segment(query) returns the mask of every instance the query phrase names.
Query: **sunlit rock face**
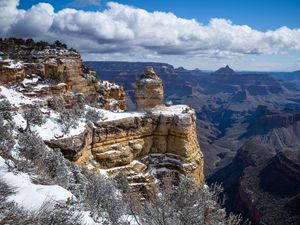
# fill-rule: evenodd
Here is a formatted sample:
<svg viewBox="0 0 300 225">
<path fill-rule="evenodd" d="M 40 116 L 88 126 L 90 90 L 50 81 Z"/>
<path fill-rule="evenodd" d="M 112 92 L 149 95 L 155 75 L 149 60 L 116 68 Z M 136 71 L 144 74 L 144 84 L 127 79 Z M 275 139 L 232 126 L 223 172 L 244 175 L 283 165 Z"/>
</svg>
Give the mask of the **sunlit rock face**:
<svg viewBox="0 0 300 225">
<path fill-rule="evenodd" d="M 9 85 L 9 84 L 21 86 L 20 90 L 25 95 L 32 97 L 50 97 L 54 96 L 59 97 L 63 100 L 62 104 L 67 105 L 73 104 L 73 99 L 74 94 L 80 93 L 84 98 L 87 103 L 93 103 L 93 105 L 110 110 L 117 110 L 126 111 L 126 95 L 123 87 L 115 84 L 111 82 L 99 80 L 95 72 L 84 66 L 81 56 L 72 50 L 57 48 L 49 48 L 42 50 L 30 50 L 26 47 L 15 46 L 7 49 L 0 42 L 0 51 L 5 51 L 7 59 L 0 57 L 0 84 Z M 26 79 L 36 80 L 28 85 L 22 82 Z"/>
<path fill-rule="evenodd" d="M 141 75 L 140 80 L 138 80 L 136 84 L 135 99 L 137 104 L 137 108 L 138 110 L 143 109 L 152 108 L 157 106 L 161 104 L 163 99 L 163 85 L 162 81 L 156 74 L 152 67 L 147 67 L 144 73 L 144 74 Z"/>
<path fill-rule="evenodd" d="M 80 165 L 105 174 L 112 178 L 121 173 L 125 174 L 131 184 L 143 190 L 148 189 L 155 180 L 170 174 L 178 176 L 182 175 L 193 177 L 198 185 L 203 182 L 203 155 L 200 149 L 197 139 L 195 117 L 195 111 L 184 105 L 177 105 L 168 107 L 164 106 L 157 107 L 151 110 L 151 115 L 144 113 L 130 115 L 126 117 L 117 119 L 97 122 L 92 129 L 89 125 L 82 134 L 66 139 L 52 140 L 46 143 L 51 147 L 60 148 L 64 155 L 75 162 Z M 76 144 L 76 148 L 70 148 L 69 145 L 72 141 Z"/>
<path fill-rule="evenodd" d="M 188 106 L 184 105 L 180 105 L 166 106 L 161 104 L 163 97 L 163 88 L 161 79 L 158 77 L 151 67 L 148 67 L 137 83 L 136 97 L 137 99 L 138 109 L 148 109 L 135 112 L 130 112 L 123 116 L 120 113 L 118 118 L 99 121 L 91 127 L 87 127 L 85 132 L 75 137 L 77 145 L 75 145 L 79 148 L 69 149 L 68 144 L 74 137 L 63 140 L 52 140 L 48 142 L 49 146 L 60 148 L 64 155 L 81 166 L 103 173 L 112 178 L 120 174 L 125 174 L 129 182 L 139 190 L 145 190 L 149 189 L 155 180 L 160 179 L 166 175 L 185 176 L 193 177 L 198 185 L 204 181 L 203 171 L 204 159 L 197 140 L 195 111 Z M 103 83 L 102 86 L 108 89 L 112 88 Z"/>
</svg>

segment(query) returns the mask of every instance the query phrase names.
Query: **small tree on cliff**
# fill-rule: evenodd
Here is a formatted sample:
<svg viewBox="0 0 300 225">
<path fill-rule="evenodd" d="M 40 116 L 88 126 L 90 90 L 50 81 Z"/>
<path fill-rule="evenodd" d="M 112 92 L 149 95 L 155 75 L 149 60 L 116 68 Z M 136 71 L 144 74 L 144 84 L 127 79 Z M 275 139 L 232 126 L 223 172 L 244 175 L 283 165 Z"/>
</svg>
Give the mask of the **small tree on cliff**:
<svg viewBox="0 0 300 225">
<path fill-rule="evenodd" d="M 85 117 L 87 122 L 90 121 L 94 123 L 98 122 L 98 121 L 103 119 L 104 118 L 104 114 L 100 112 L 98 112 L 94 109 L 89 109 L 86 113 Z"/>
<path fill-rule="evenodd" d="M 44 117 L 42 112 L 37 106 L 33 106 L 32 108 L 27 109 L 23 112 L 23 116 L 26 121 L 26 125 L 25 132 L 27 131 L 31 132 L 31 126 L 34 125 L 41 125 L 45 122 Z"/>
<path fill-rule="evenodd" d="M 0 116 L 1 114 L 3 118 L 7 120 L 12 120 L 12 116 L 11 113 L 12 107 L 9 101 L 7 100 L 4 100 L 0 101 Z"/>
<path fill-rule="evenodd" d="M 79 120 L 78 112 L 73 108 L 70 109 L 66 108 L 62 108 L 60 109 L 59 118 L 59 122 L 61 123 L 62 127 L 63 133 L 66 134 L 70 131 L 70 128 L 76 128 L 78 125 L 78 118 Z"/>
<path fill-rule="evenodd" d="M 13 135 L 12 128 L 9 123 L 4 123 L 4 120 L 1 114 L 0 115 L 0 155 L 5 158 L 10 158 L 11 154 L 11 150 L 13 147 L 15 143 L 15 141 Z"/>
</svg>

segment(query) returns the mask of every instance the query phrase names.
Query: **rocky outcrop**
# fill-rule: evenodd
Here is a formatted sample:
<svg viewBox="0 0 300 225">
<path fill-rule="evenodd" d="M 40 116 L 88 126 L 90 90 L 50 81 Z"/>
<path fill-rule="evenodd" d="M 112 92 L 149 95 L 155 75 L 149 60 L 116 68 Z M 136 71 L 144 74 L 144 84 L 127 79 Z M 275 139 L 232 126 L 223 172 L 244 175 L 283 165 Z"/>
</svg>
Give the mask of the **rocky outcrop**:
<svg viewBox="0 0 300 225">
<path fill-rule="evenodd" d="M 25 76 L 24 67 L 21 65 L 18 66 L 14 66 L 13 62 L 8 60 L 9 61 L 0 61 L 0 83 L 10 84 L 14 84 L 15 83 L 23 80 Z"/>
<path fill-rule="evenodd" d="M 71 149 L 69 145 L 75 141 L 71 138 L 55 140 L 46 143 L 53 148 L 60 148 L 65 156 L 83 166 L 104 172 L 111 178 L 121 173 L 125 174 L 132 185 L 136 185 L 140 189 L 147 189 L 158 178 L 167 174 L 183 175 L 194 177 L 197 184 L 203 183 L 203 156 L 197 140 L 196 127 L 196 119 L 194 110 L 185 105 L 167 106 L 158 105 L 161 103 L 163 96 L 162 82 L 151 68 L 147 68 L 144 75 L 142 75 L 136 96 L 139 108 L 146 108 L 148 112 L 133 113 L 119 119 L 111 119 L 96 122 L 91 131 L 87 129 L 84 133 L 74 138 L 80 142 Z M 103 88 L 102 92 L 104 96 L 106 91 L 118 89 L 118 85 L 111 85 L 110 83 L 102 82 L 100 87 Z M 148 95 L 141 95 L 143 89 Z M 115 91 L 117 97 L 119 92 Z M 158 92 L 161 97 L 157 97 Z M 93 137 L 91 138 L 81 138 L 83 137 Z"/>
<path fill-rule="evenodd" d="M 116 110 L 120 109 L 124 111 L 127 109 L 126 100 L 126 95 L 123 87 L 111 82 L 101 80 L 96 87 L 96 90 L 100 95 L 101 108 L 112 110 Z"/>
<path fill-rule="evenodd" d="M 102 108 L 110 110 L 126 110 L 126 95 L 123 87 L 109 82 L 106 82 L 113 88 L 107 88 L 102 85 L 103 82 L 98 79 L 95 72 L 84 67 L 80 54 L 68 50 L 60 51 L 54 48 L 52 53 L 48 48 L 49 52 L 45 50 L 37 52 L 33 51 L 27 52 L 17 55 L 12 54 L 14 51 L 9 56 L 17 61 L 12 60 L 0 61 L 0 84 L 16 84 L 22 81 L 25 77 L 32 76 L 38 77 L 40 78 L 39 82 L 30 85 L 30 87 L 22 87 L 23 94 L 33 97 L 45 97 L 58 96 L 65 100 L 66 105 L 75 93 L 81 93 L 87 102 L 95 104 Z M 38 84 L 42 84 L 42 86 L 35 88 Z"/>
<path fill-rule="evenodd" d="M 113 177 L 121 173 L 125 174 L 131 183 L 143 189 L 149 187 L 154 180 L 166 174 L 172 174 L 192 176 L 198 184 L 203 183 L 203 156 L 197 140 L 195 118 L 194 111 L 185 106 L 173 106 L 153 110 L 152 114 L 143 114 L 116 120 L 104 121 L 97 122 L 93 128 L 88 126 L 83 133 L 74 137 L 62 139 L 47 141 L 48 146 L 61 149 L 62 153 L 68 158 L 83 166 L 106 173 L 109 177 Z"/>
<path fill-rule="evenodd" d="M 160 105 L 163 99 L 163 87 L 162 80 L 157 76 L 152 67 L 147 67 L 143 75 L 141 75 L 140 80 L 137 81 L 136 85 L 135 98 L 137 106 L 137 109 L 143 109 L 152 108 L 156 106 Z"/>
</svg>

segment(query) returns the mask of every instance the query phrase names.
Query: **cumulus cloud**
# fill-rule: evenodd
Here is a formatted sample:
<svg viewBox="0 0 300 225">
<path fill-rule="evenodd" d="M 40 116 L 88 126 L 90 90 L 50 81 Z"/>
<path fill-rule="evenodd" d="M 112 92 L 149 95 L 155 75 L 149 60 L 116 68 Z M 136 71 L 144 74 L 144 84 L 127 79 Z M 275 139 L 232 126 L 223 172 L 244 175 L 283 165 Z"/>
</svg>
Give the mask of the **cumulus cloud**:
<svg viewBox="0 0 300 225">
<path fill-rule="evenodd" d="M 0 0 L 0 9 L 4 14 L 0 16 L 0 35 L 5 36 L 32 37 L 49 40 L 62 39 L 72 46 L 85 53 L 106 53 L 141 54 L 153 56 L 162 55 L 182 55 L 202 57 L 233 57 L 243 55 L 277 54 L 282 51 L 291 50 L 300 50 L 300 29 L 292 29 L 284 27 L 264 32 L 253 29 L 246 25 L 237 25 L 229 20 L 218 18 L 211 19 L 208 24 L 202 24 L 194 19 L 188 19 L 180 18 L 171 13 L 159 12 L 149 12 L 145 10 L 113 2 L 107 3 L 107 9 L 100 11 L 86 11 L 67 8 L 56 12 L 50 4 L 41 3 L 26 11 L 17 9 L 18 0 Z M 92 0 L 83 2 L 95 3 L 99 1 Z M 78 0 L 74 2 L 80 3 L 84 1 Z"/>
</svg>

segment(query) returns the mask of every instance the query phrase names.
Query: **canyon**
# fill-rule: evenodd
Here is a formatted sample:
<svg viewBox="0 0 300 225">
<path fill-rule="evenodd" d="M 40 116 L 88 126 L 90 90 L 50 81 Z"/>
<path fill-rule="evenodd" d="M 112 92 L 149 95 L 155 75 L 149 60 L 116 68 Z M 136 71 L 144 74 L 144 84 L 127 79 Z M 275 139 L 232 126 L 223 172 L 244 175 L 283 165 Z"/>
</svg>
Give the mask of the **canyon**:
<svg viewBox="0 0 300 225">
<path fill-rule="evenodd" d="M 246 217 L 250 218 L 253 224 L 296 224 L 299 219 L 299 189 L 299 159 L 299 90 L 295 84 L 289 82 L 289 73 L 285 74 L 285 79 L 275 79 L 275 73 L 243 72 L 236 72 L 228 66 L 221 68 L 215 72 L 209 72 L 198 70 L 187 70 L 183 68 L 175 68 L 171 65 L 163 63 L 142 62 L 138 63 L 132 62 L 87 62 L 86 64 L 97 71 L 102 77 L 112 80 L 117 80 L 127 88 L 129 107 L 134 108 L 134 83 L 145 66 L 153 66 L 155 71 L 159 71 L 165 87 L 165 101 L 171 101 L 176 104 L 186 103 L 195 109 L 197 118 L 197 128 L 198 140 L 204 155 L 204 173 L 208 184 L 219 183 L 223 184 L 227 199 L 225 204 L 229 212 L 241 213 Z"/>
<path fill-rule="evenodd" d="M 10 94 L 26 100 L 13 104 L 14 110 L 18 117 L 22 114 L 23 110 L 37 104 L 50 116 L 48 120 L 55 121 L 55 111 L 52 110 L 51 105 L 54 98 L 59 98 L 59 103 L 68 109 L 84 101 L 86 109 L 92 109 L 104 115 L 99 121 L 91 122 L 80 122 L 80 129 L 73 130 L 68 134 L 61 133 L 58 126 L 54 124 L 56 128 L 52 131 L 58 134 L 45 134 L 50 127 L 37 128 L 37 134 L 41 136 L 49 148 L 62 152 L 64 156 L 72 162 L 93 173 L 100 173 L 112 179 L 120 174 L 125 175 L 131 185 L 138 190 L 145 191 L 149 190 L 156 180 L 168 175 L 193 177 L 198 186 L 204 182 L 203 168 L 204 160 L 197 140 L 195 111 L 186 105 L 163 105 L 163 91 L 162 81 L 151 67 L 147 67 L 137 82 L 136 100 L 139 104 L 138 111 L 126 112 L 126 94 L 123 87 L 113 82 L 99 79 L 94 71 L 84 66 L 81 56 L 75 51 L 60 47 L 52 48 L 48 46 L 41 50 L 32 49 L 32 47 L 15 45 L 1 45 L 0 50 L 5 57 L 0 66 L 1 72 L 0 80 L 2 85 L 0 93 L 2 99 L 14 98 Z M 19 130 L 23 129 L 22 118 L 15 122 L 20 126 Z"/>
</svg>

